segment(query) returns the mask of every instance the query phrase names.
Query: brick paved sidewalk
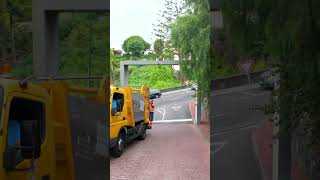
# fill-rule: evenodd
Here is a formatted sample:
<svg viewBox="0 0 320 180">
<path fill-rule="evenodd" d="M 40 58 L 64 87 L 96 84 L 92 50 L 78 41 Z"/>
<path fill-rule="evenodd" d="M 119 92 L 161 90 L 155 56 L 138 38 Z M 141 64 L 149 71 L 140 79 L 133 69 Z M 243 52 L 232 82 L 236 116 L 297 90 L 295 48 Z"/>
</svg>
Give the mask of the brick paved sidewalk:
<svg viewBox="0 0 320 180">
<path fill-rule="evenodd" d="M 264 172 L 265 180 L 271 180 L 272 178 L 272 122 L 268 121 L 264 123 L 259 127 L 254 130 L 254 140 L 256 141 L 258 158 L 261 163 L 262 167 L 262 169 Z M 297 162 L 294 162 L 292 168 L 292 180 L 308 180 L 306 176 L 304 174 L 302 169 Z"/>
<path fill-rule="evenodd" d="M 201 116 L 201 120 L 199 124 L 197 126 L 201 132 L 202 136 L 204 136 L 204 137 L 210 144 L 210 125 L 209 120 L 207 114 L 204 109 L 202 109 Z M 193 101 L 189 103 L 189 110 L 191 114 L 193 120 L 194 118 L 195 120 L 195 102 Z"/>
<path fill-rule="evenodd" d="M 111 180 L 120 180 L 124 179 L 137 180 L 210 180 L 210 150 L 209 143 L 199 134 L 199 130 L 196 125 L 190 124 L 154 124 L 152 130 L 148 131 L 147 138 L 143 141 L 135 141 L 127 147 L 123 155 L 119 158 L 111 158 L 110 162 Z"/>
</svg>

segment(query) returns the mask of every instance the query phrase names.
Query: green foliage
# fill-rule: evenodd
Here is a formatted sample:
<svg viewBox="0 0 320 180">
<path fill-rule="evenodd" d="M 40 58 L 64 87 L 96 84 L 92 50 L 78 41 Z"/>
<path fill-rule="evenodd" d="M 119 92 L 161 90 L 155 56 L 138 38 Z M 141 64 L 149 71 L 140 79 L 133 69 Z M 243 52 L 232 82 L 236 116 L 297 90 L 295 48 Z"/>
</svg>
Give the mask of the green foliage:
<svg viewBox="0 0 320 180">
<path fill-rule="evenodd" d="M 177 17 L 176 21 L 171 25 L 172 31 L 172 38 L 173 46 L 179 50 L 180 54 L 180 58 L 186 61 L 181 62 L 182 71 L 186 78 L 197 81 L 199 89 L 197 95 L 199 100 L 203 100 L 209 95 L 210 89 L 210 83 L 213 78 L 214 80 L 214 75 L 213 69 L 215 64 L 214 63 L 213 58 L 210 58 L 209 50 L 210 46 L 210 30 L 209 15 L 207 7 L 207 0 L 189 0 L 185 2 L 189 9 L 185 15 Z"/>
<path fill-rule="evenodd" d="M 150 44 L 145 41 L 142 37 L 138 36 L 132 36 L 128 38 L 123 42 L 122 48 L 126 53 L 130 54 L 134 57 L 141 57 L 143 53 L 143 52 L 150 48 Z"/>
<path fill-rule="evenodd" d="M 162 89 L 181 86 L 181 82 L 178 81 L 175 76 L 174 72 L 172 68 L 168 66 L 147 66 L 145 67 L 132 67 L 129 69 L 130 73 L 129 78 L 129 84 L 132 85 L 139 85 L 137 86 L 144 85 L 148 85 L 150 88 L 155 89 Z"/>
<path fill-rule="evenodd" d="M 110 49 L 110 65 L 111 75 L 111 79 L 114 80 L 120 79 L 120 61 L 121 59 L 117 56 L 115 56 L 113 51 L 114 50 Z"/>
<path fill-rule="evenodd" d="M 305 128 L 305 133 L 313 139 L 315 143 L 320 144 L 320 98 L 319 94 L 320 90 L 320 54 L 319 50 L 320 30 L 320 25 L 319 21 L 320 13 L 319 9 L 320 5 L 320 1 L 312 0 L 301 1 L 297 0 L 291 1 L 261 0 L 257 1 L 251 0 L 244 0 L 240 1 L 226 0 L 224 7 L 224 14 L 226 26 L 231 31 L 228 33 L 232 34 L 234 43 L 239 44 L 247 53 L 250 48 L 250 45 L 259 40 L 263 39 L 262 43 L 266 52 L 271 55 L 274 64 L 280 68 L 281 81 L 280 79 L 279 102 L 280 102 L 276 108 L 281 110 L 280 113 L 281 122 L 285 128 L 281 133 L 287 133 L 298 126 Z M 251 17 L 256 17 L 255 21 L 249 20 Z"/>
<path fill-rule="evenodd" d="M 25 61 L 21 64 L 16 65 L 13 70 L 12 72 L 12 76 L 18 79 L 24 79 L 24 78 L 32 76 L 33 72 L 33 66 L 32 57 L 30 56 L 31 57 L 27 57 Z"/>
<path fill-rule="evenodd" d="M 61 76 L 88 76 L 90 73 L 92 76 L 99 75 L 108 75 L 110 66 L 109 63 L 109 35 L 108 31 L 109 27 L 109 18 L 107 14 L 83 13 L 64 13 L 60 15 L 59 34 L 60 55 L 59 70 Z M 25 78 L 33 74 L 32 63 L 32 37 L 30 31 L 24 31 L 23 27 L 16 27 L 16 31 L 21 30 L 16 37 L 16 42 L 19 52 L 24 52 L 24 57 L 22 62 L 13 67 L 13 76 L 20 79 Z M 71 81 L 68 83 L 80 86 L 88 86 L 88 80 L 77 81 Z M 99 82 L 95 81 L 91 85 L 98 86 Z"/>
<path fill-rule="evenodd" d="M 161 59 L 162 57 L 163 51 L 165 47 L 163 46 L 165 45 L 163 40 L 159 39 L 157 39 L 154 43 L 154 50 L 157 56 L 157 57 Z"/>
<path fill-rule="evenodd" d="M 87 76 L 91 73 L 91 76 L 100 75 L 106 75 L 110 73 L 109 57 L 110 51 L 108 51 L 109 47 L 109 34 L 107 30 L 109 29 L 109 20 L 108 15 L 104 14 L 86 13 L 66 13 L 61 15 L 60 34 L 60 64 L 59 69 L 61 74 L 65 76 Z M 75 81 L 71 83 L 83 86 L 86 86 L 87 82 L 85 81 Z"/>
<path fill-rule="evenodd" d="M 32 44 L 29 46 L 31 42 L 31 38 L 30 27 L 26 24 L 31 23 L 31 0 L 26 1 L 24 0 L 9 0 L 11 1 L 4 0 L 0 0 L 0 56 L 0 60 L 9 63 L 13 61 L 24 59 L 30 56 Z"/>
</svg>

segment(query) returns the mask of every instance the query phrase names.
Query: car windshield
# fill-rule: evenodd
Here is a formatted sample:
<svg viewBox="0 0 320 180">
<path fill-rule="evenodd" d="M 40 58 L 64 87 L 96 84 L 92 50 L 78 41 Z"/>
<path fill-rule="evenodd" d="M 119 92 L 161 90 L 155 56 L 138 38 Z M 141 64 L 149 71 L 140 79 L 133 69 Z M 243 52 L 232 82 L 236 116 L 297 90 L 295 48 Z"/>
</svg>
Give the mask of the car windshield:
<svg viewBox="0 0 320 180">
<path fill-rule="evenodd" d="M 0 86 L 0 122 L 1 124 L 1 120 L 2 108 L 3 110 L 2 106 L 3 102 L 3 98 L 4 92 L 3 87 Z"/>
</svg>

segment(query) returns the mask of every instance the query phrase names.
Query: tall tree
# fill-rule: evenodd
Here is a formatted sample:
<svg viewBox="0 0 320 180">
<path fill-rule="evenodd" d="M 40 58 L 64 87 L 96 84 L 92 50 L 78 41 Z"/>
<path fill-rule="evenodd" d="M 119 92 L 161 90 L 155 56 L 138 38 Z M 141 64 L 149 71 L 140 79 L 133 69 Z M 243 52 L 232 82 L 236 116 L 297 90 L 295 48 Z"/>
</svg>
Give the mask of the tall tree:
<svg viewBox="0 0 320 180">
<path fill-rule="evenodd" d="M 209 94 L 210 86 L 210 81 L 214 78 L 213 65 L 213 58 L 210 58 L 209 54 L 210 40 L 210 28 L 208 8 L 206 0 L 186 0 L 187 8 L 186 15 L 180 16 L 171 24 L 172 32 L 171 31 L 173 46 L 174 47 L 180 50 L 181 59 L 183 59 L 186 61 L 182 61 L 181 68 L 184 74 L 188 79 L 198 81 L 199 90 L 197 94 L 200 100 L 204 100 Z"/>
<path fill-rule="evenodd" d="M 163 57 L 164 44 L 163 40 L 159 39 L 157 39 L 154 43 L 154 50 L 156 54 L 157 58 L 162 59 Z"/>
<path fill-rule="evenodd" d="M 156 24 L 154 24 L 155 28 L 154 29 L 154 35 L 158 37 L 158 39 L 162 40 L 164 45 L 163 54 L 164 58 L 173 58 L 174 52 L 174 47 L 172 46 L 171 37 L 171 29 L 172 31 L 171 25 L 176 19 L 178 17 L 184 14 L 186 9 L 185 0 L 165 0 L 164 3 L 164 10 L 161 10 L 158 15 L 159 15 L 159 19 L 158 19 Z"/>
<path fill-rule="evenodd" d="M 133 57 L 141 57 L 144 51 L 148 50 L 150 48 L 150 44 L 145 41 L 142 37 L 138 36 L 132 36 L 128 38 L 127 38 L 122 45 L 122 49 L 127 53 L 131 55 Z"/>
<path fill-rule="evenodd" d="M 318 22 L 320 15 L 319 6 L 320 8 L 320 1 L 312 0 L 301 1 L 297 0 L 292 1 L 286 0 L 282 1 L 270 0 L 261 0 L 257 1 L 251 0 L 244 0 L 240 1 L 226 0 L 224 4 L 223 12 L 226 26 L 230 28 L 234 43 L 245 52 L 250 53 L 250 48 L 255 41 L 260 40 L 259 35 L 266 36 L 262 42 L 265 49 L 271 56 L 275 66 L 280 67 L 280 74 L 281 76 L 279 96 L 281 122 L 285 127 L 282 132 L 286 133 L 298 126 L 305 126 L 305 133 L 313 139 L 315 143 L 320 144 L 320 114 L 319 110 L 320 104 L 320 99 L 318 93 L 320 90 L 320 68 L 319 64 L 320 60 L 319 46 L 320 34 L 320 26 Z"/>
</svg>

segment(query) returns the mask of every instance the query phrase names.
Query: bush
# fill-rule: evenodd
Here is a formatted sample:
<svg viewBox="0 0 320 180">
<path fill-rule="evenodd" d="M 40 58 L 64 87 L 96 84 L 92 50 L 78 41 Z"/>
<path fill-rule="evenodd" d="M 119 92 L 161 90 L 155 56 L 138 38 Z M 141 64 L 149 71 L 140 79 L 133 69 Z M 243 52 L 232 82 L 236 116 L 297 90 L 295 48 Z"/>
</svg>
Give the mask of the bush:
<svg viewBox="0 0 320 180">
<path fill-rule="evenodd" d="M 146 85 L 153 89 L 162 89 L 175 87 L 183 85 L 182 84 L 175 76 L 173 69 L 169 66 L 147 66 L 145 67 L 132 67 L 128 70 L 131 72 L 129 76 L 129 85 L 137 86 Z"/>
</svg>

